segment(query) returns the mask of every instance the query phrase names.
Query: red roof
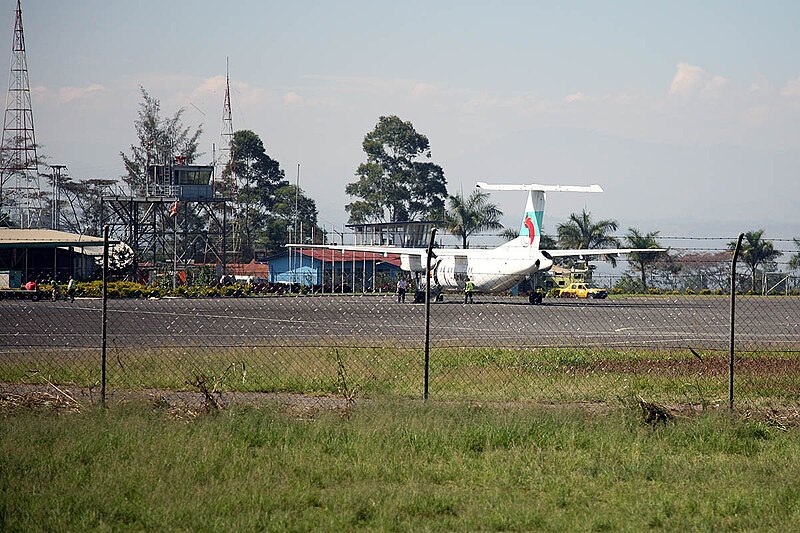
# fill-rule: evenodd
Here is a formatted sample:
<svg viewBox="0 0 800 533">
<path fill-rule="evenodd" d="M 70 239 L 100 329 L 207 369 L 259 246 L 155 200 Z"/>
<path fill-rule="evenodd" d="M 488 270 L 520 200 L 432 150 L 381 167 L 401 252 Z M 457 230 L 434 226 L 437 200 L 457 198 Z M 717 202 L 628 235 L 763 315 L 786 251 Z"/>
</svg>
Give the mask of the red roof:
<svg viewBox="0 0 800 533">
<path fill-rule="evenodd" d="M 226 265 L 226 271 L 228 274 L 244 276 L 255 276 L 267 279 L 269 271 L 269 265 L 262 263 L 257 263 L 254 259 L 250 263 L 242 264 L 230 263 Z"/>
<path fill-rule="evenodd" d="M 385 254 L 372 252 L 350 251 L 345 251 L 325 249 L 297 249 L 302 255 L 326 262 L 330 262 L 334 261 L 338 262 L 367 261 L 374 261 L 388 263 L 400 267 L 400 254 Z"/>
</svg>

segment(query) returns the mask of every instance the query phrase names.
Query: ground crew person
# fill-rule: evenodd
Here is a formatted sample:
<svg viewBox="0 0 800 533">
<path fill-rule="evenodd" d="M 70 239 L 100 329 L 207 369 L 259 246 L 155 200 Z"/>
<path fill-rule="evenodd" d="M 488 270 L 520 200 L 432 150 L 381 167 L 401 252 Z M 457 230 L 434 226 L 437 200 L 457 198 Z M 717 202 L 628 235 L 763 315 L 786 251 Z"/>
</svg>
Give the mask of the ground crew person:
<svg viewBox="0 0 800 533">
<path fill-rule="evenodd" d="M 465 287 L 465 303 L 474 303 L 473 298 L 475 287 L 473 282 L 467 277 Z"/>
<path fill-rule="evenodd" d="M 398 303 L 405 303 L 405 296 L 408 284 L 404 277 L 399 277 L 397 284 L 397 299 Z"/>
<path fill-rule="evenodd" d="M 70 276 L 67 287 L 67 296 L 69 297 L 70 301 L 74 302 L 75 290 L 75 282 L 74 277 Z"/>
</svg>

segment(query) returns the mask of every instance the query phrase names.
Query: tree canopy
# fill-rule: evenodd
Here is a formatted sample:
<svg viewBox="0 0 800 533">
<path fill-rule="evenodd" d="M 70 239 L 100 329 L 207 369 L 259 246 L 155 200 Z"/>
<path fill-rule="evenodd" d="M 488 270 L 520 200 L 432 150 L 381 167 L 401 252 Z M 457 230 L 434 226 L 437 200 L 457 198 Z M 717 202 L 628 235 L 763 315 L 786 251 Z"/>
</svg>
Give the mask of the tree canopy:
<svg viewBox="0 0 800 533">
<path fill-rule="evenodd" d="M 643 292 L 647 292 L 648 288 L 647 283 L 647 270 L 650 265 L 657 262 L 660 258 L 664 256 L 665 252 L 633 252 L 628 255 L 628 262 L 634 266 L 641 276 L 641 280 Z M 628 233 L 624 236 L 626 245 L 632 248 L 646 249 L 647 248 L 660 248 L 657 238 L 659 234 L 659 230 L 643 234 L 637 229 L 633 228 L 629 228 Z"/>
<path fill-rule="evenodd" d="M 773 242 L 763 238 L 764 229 L 745 232 L 742 244 L 740 255 L 741 260 L 747 265 L 751 273 L 751 290 L 756 292 L 757 286 L 756 276 L 757 278 L 758 267 L 775 260 L 782 254 L 779 250 L 775 250 Z M 728 244 L 729 251 L 735 250 L 737 242 L 733 241 Z"/>
<path fill-rule="evenodd" d="M 151 95 L 141 86 L 142 99 L 137 119 L 134 123 L 138 144 L 131 145 L 129 154 L 120 151 L 127 174 L 122 178 L 133 193 L 144 193 L 147 185 L 147 166 L 154 164 L 170 164 L 178 156 L 182 157 L 187 164 L 193 164 L 201 154 L 198 150 L 198 140 L 202 132 L 202 126 L 198 126 L 193 132 L 190 127 L 184 125 L 182 120 L 183 108 L 179 109 L 172 117 L 162 119 L 160 101 Z"/>
<path fill-rule="evenodd" d="M 610 219 L 601 220 L 596 222 L 592 219 L 591 213 L 584 209 L 580 214 L 572 213 L 566 222 L 558 224 L 557 231 L 559 246 L 565 249 L 600 249 L 610 247 L 619 247 L 619 240 L 611 234 L 617 230 L 618 224 L 616 220 Z M 607 256 L 612 265 L 616 267 L 616 259 L 612 256 Z"/>
<path fill-rule="evenodd" d="M 237 184 L 235 208 L 236 212 L 236 233 L 243 262 L 253 258 L 257 250 L 264 250 L 267 254 L 279 252 L 288 241 L 296 221 L 303 229 L 303 235 L 291 235 L 294 242 L 305 242 L 312 233 L 316 233 L 317 211 L 315 201 L 287 181 L 279 163 L 269 156 L 260 137 L 250 130 L 240 130 L 234 133 L 231 145 L 231 160 L 223 175 L 221 187 L 227 191 L 232 174 Z M 295 200 L 297 200 L 297 213 L 295 217 Z"/>
<path fill-rule="evenodd" d="M 415 220 L 419 217 L 438 219 L 442 216 L 447 195 L 446 184 L 443 168 L 429 161 L 431 154 L 428 138 L 415 130 L 411 122 L 405 122 L 396 116 L 381 116 L 375 128 L 365 136 L 362 146 L 368 160 L 359 166 L 356 172 L 358 180 L 346 186 L 346 194 L 359 198 L 345 206 L 351 223 Z"/>
<path fill-rule="evenodd" d="M 504 226 L 499 222 L 502 213 L 496 205 L 488 201 L 488 193 L 476 190 L 471 193 L 469 197 L 465 200 L 462 193 L 449 197 L 449 208 L 444 216 L 446 229 L 453 234 L 462 237 L 462 247 L 466 249 L 469 245 L 468 237 L 476 232 L 500 229 Z"/>
<path fill-rule="evenodd" d="M 798 251 L 792 256 L 788 263 L 789 268 L 793 270 L 800 269 L 800 251 Z M 800 238 L 794 238 L 793 241 L 796 247 L 800 250 L 800 242 Z"/>
</svg>

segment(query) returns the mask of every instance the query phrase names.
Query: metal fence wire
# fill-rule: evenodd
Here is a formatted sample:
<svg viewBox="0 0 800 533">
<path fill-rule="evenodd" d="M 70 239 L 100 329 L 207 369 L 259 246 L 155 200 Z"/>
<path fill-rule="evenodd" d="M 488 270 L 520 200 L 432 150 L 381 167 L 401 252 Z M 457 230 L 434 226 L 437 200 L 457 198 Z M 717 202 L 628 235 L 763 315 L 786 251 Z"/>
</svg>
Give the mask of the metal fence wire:
<svg viewBox="0 0 800 533">
<path fill-rule="evenodd" d="M 425 369 L 425 304 L 398 301 L 394 293 L 301 294 L 192 298 L 178 297 L 107 299 L 105 386 L 110 400 L 139 395 L 170 399 L 198 393 L 223 393 L 228 398 L 272 397 L 281 401 L 296 398 L 319 404 L 342 398 L 423 397 Z M 669 406 L 697 409 L 728 406 L 730 295 L 708 294 L 616 295 L 596 300 L 545 298 L 541 305 L 530 305 L 524 296 L 475 295 L 474 303 L 464 303 L 464 294 L 445 294 L 443 300 L 430 304 L 429 396 L 431 400 L 533 404 L 613 403 L 635 397 Z M 77 297 L 74 301 L 0 300 L 0 393 L 35 387 L 54 387 L 97 400 L 101 395 L 102 298 Z M 796 412 L 800 406 L 800 296 L 774 295 L 739 295 L 736 300 L 734 388 L 737 408 Z"/>
</svg>

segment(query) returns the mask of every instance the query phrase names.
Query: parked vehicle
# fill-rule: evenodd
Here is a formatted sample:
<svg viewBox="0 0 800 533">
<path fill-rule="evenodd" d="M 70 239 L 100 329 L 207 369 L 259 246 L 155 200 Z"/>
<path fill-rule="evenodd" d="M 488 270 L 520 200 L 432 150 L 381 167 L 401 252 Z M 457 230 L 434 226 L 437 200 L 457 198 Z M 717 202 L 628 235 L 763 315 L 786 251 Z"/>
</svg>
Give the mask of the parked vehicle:
<svg viewBox="0 0 800 533">
<path fill-rule="evenodd" d="M 39 301 L 43 294 L 37 289 L 30 290 L 23 288 L 19 289 L 0 289 L 0 299 L 6 298 L 11 299 L 29 299 L 33 301 Z"/>
<path fill-rule="evenodd" d="M 586 283 L 572 283 L 563 289 L 559 289 L 558 297 L 563 298 L 582 298 L 605 299 L 607 296 L 607 291 L 603 288 L 592 288 L 587 286 Z"/>
</svg>

